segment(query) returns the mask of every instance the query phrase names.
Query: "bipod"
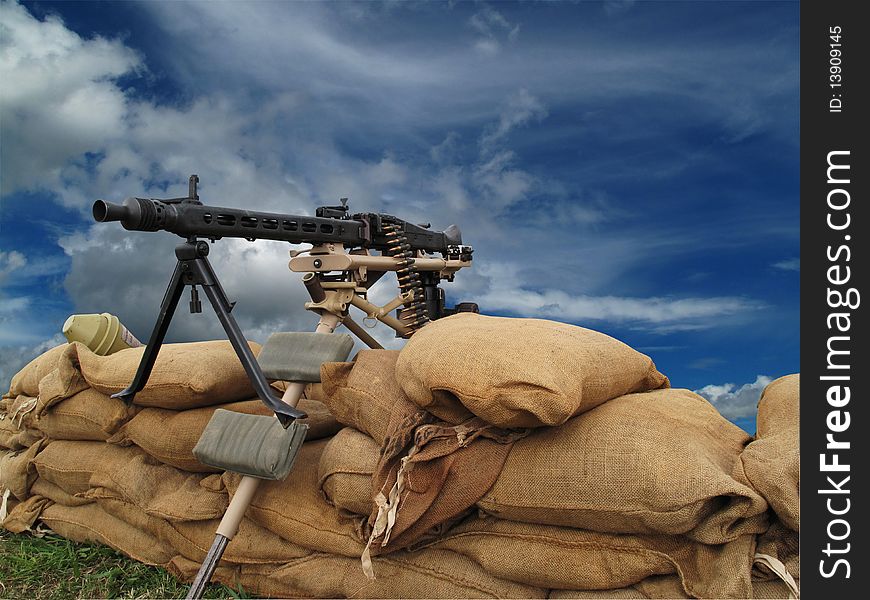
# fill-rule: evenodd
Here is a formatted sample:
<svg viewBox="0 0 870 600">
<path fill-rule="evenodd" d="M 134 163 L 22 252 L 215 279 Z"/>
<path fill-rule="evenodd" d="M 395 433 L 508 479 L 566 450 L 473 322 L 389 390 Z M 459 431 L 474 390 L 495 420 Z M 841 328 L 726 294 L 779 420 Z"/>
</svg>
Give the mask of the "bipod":
<svg viewBox="0 0 870 600">
<path fill-rule="evenodd" d="M 258 364 L 240 328 L 231 313 L 235 303 L 230 302 L 208 260 L 209 246 L 207 242 L 192 237 L 176 247 L 175 252 L 178 261 L 161 304 L 159 316 L 150 337 L 132 383 L 124 390 L 111 396 L 119 398 L 128 404 L 132 403 L 136 394 L 146 385 L 183 290 L 188 284 L 191 288 L 190 313 L 203 312 L 196 286 L 202 286 L 260 400 L 274 412 L 284 428 L 289 427 L 295 419 L 306 418 L 306 413 L 281 401 L 281 397 L 270 386 Z"/>
</svg>

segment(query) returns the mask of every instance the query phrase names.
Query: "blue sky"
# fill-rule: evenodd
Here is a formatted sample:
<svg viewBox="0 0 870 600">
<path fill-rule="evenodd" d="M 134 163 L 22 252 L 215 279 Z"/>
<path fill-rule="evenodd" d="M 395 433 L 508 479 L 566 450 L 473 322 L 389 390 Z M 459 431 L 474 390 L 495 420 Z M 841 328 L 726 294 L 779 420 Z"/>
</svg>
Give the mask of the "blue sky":
<svg viewBox="0 0 870 600">
<path fill-rule="evenodd" d="M 201 198 L 209 204 L 298 213 L 349 195 L 353 211 L 385 211 L 441 228 L 457 222 L 475 251 L 475 267 L 446 286 L 450 300 L 475 300 L 489 314 L 552 318 L 604 331 L 651 355 L 674 386 L 700 390 L 727 416 L 753 431 L 755 402 L 767 381 L 799 370 L 799 103 L 798 4 L 786 2 L 383 3 L 99 3 L 3 2 L 0 8 L 0 373 L 4 382 L 28 359 L 55 342 L 64 317 L 73 312 L 114 312 L 141 338 L 147 338 L 174 261 L 172 234 L 127 233 L 115 225 L 92 225 L 88 211 L 94 198 L 184 195 L 189 173 L 201 175 Z M 274 330 L 311 329 L 312 317 L 300 308 L 305 292 L 286 268 L 287 244 L 223 240 L 212 258 L 230 296 L 239 301 L 236 315 L 249 337 L 261 340 Z M 223 337 L 214 315 L 178 315 L 169 336 L 175 340 Z"/>
</svg>

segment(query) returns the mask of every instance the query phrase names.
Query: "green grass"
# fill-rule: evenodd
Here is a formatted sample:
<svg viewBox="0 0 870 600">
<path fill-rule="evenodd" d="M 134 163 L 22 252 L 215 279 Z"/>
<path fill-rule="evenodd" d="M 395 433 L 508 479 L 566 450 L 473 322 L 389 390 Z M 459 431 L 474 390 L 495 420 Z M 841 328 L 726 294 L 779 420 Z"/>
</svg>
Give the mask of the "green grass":
<svg viewBox="0 0 870 600">
<path fill-rule="evenodd" d="M 95 544 L 73 542 L 52 534 L 41 538 L 26 534 L 12 534 L 0 528 L 0 598 L 35 598 L 53 600 L 76 598 L 184 598 L 189 586 L 180 582 L 163 569 L 144 565 L 130 559 L 108 547 Z M 205 598 L 248 598 L 244 590 L 238 591 L 224 585 L 210 584 L 206 589 Z"/>
</svg>

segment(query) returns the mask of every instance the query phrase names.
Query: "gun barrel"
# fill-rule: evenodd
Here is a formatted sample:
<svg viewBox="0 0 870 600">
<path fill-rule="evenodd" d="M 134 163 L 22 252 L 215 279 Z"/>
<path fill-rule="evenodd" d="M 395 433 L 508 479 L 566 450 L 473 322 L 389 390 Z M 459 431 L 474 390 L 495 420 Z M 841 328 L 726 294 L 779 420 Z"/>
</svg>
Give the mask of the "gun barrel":
<svg viewBox="0 0 870 600">
<path fill-rule="evenodd" d="M 128 207 L 101 200 L 94 201 L 92 210 L 94 219 L 98 222 L 119 221 L 123 221 L 129 218 L 129 211 Z"/>
</svg>

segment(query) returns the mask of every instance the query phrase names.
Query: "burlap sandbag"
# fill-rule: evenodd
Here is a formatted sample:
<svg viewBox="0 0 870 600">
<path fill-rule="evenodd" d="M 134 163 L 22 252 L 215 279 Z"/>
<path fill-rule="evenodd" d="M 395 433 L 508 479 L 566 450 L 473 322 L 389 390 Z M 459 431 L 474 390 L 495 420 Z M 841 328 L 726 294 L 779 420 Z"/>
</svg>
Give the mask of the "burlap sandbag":
<svg viewBox="0 0 870 600">
<path fill-rule="evenodd" d="M 63 537 L 77 542 L 96 542 L 107 545 L 140 562 L 150 565 L 166 565 L 176 553 L 169 546 L 149 533 L 131 525 L 106 512 L 94 502 L 83 506 L 69 507 L 58 504 L 52 504 L 43 511 L 40 518 L 50 528 Z"/>
<path fill-rule="evenodd" d="M 756 553 L 771 556 L 781 562 L 790 575 L 796 579 L 800 579 L 800 556 L 799 537 L 798 533 L 779 521 L 775 519 L 767 531 L 757 537 Z M 756 563 L 753 570 L 753 574 L 756 578 L 766 580 L 779 579 L 771 569 L 760 563 Z"/>
<path fill-rule="evenodd" d="M 240 580 L 245 589 L 260 595 L 274 597 L 359 598 L 544 598 L 547 591 L 520 583 L 502 580 L 490 574 L 471 560 L 457 553 L 440 550 L 428 550 L 417 553 L 396 553 L 375 559 L 376 579 L 368 579 L 360 570 L 357 560 L 319 553 L 300 560 L 273 566 L 242 566 Z"/>
<path fill-rule="evenodd" d="M 138 407 L 128 405 L 121 400 L 112 398 L 92 388 L 88 388 L 54 405 L 34 420 L 33 426 L 49 438 L 57 440 L 86 440 L 105 441 L 113 434 L 138 411 Z"/>
<path fill-rule="evenodd" d="M 253 399 L 214 406 L 178 411 L 155 408 L 145 408 L 134 417 L 108 441 L 113 444 L 124 445 L 135 444 L 159 461 L 186 471 L 217 473 L 219 469 L 200 463 L 192 453 L 193 449 L 216 409 L 223 409 L 246 414 L 259 415 L 273 415 L 272 411 L 258 399 Z M 306 439 L 311 440 L 330 436 L 340 429 L 340 425 L 322 403 L 304 398 L 298 404 L 300 409 L 306 411 L 309 417 L 301 422 L 309 424 L 309 430 Z"/>
<path fill-rule="evenodd" d="M 116 448 L 103 442 L 83 441 L 61 441 L 52 441 L 46 448 L 44 452 L 37 456 L 33 463 L 40 477 L 57 486 L 67 493 L 74 496 L 85 493 L 90 487 L 89 482 L 91 476 L 101 462 L 113 462 L 110 456 L 116 452 L 128 452 L 127 456 L 132 456 L 134 451 L 122 448 Z"/>
<path fill-rule="evenodd" d="M 69 345 L 64 343 L 49 350 L 33 359 L 12 377 L 8 396 L 15 397 L 21 395 L 36 397 L 39 392 L 39 381 L 54 369 L 59 358 Z"/>
<path fill-rule="evenodd" d="M 368 517 L 373 508 L 372 477 L 380 457 L 379 446 L 371 437 L 351 427 L 346 427 L 340 431 L 327 443 L 320 460 L 318 472 L 319 486 L 327 500 L 338 509 Z"/>
<path fill-rule="evenodd" d="M 762 394 L 758 409 L 756 438 L 741 455 L 734 474 L 735 478 L 750 485 L 765 498 L 782 522 L 795 531 L 800 531 L 800 469 L 799 436 L 800 401 L 799 373 L 779 378 L 768 385 Z"/>
<path fill-rule="evenodd" d="M 466 555 L 496 577 L 543 587 L 564 589 L 607 590 L 631 586 L 653 575 L 679 574 L 686 594 L 700 598 L 747 598 L 751 592 L 750 573 L 755 537 L 748 535 L 726 544 L 718 545 L 701 544 L 683 536 L 607 534 L 572 528 L 527 524 L 491 518 L 470 518 L 445 534 L 441 540 L 430 542 L 425 546 L 452 550 Z"/>
<path fill-rule="evenodd" d="M 175 521 L 206 520 L 220 517 L 226 510 L 228 498 L 219 477 L 184 472 L 158 462 L 136 447 L 123 448 L 100 442 L 76 441 L 53 441 L 36 457 L 35 466 L 41 477 L 56 485 L 70 495 L 95 499 L 107 497 L 120 499 L 135 505 L 146 513 L 156 517 Z"/>
<path fill-rule="evenodd" d="M 358 558 L 364 549 L 362 529 L 363 518 L 354 519 L 343 516 L 333 507 L 329 505 L 321 493 L 318 484 L 318 466 L 327 440 L 317 440 L 303 444 L 290 475 L 284 481 L 262 481 L 246 513 L 247 517 L 286 540 L 312 550 Z M 242 477 L 236 473 L 224 472 L 223 480 L 232 498 Z"/>
<path fill-rule="evenodd" d="M 670 600 L 691 598 L 683 589 L 680 577 L 676 575 L 665 575 L 661 576 L 651 576 L 629 587 L 609 590 L 570 590 L 552 589 L 547 597 L 552 600 L 587 599 L 637 600 L 642 599 L 665 599 Z"/>
<path fill-rule="evenodd" d="M 353 362 L 339 363 L 324 363 L 321 367 L 322 384 L 308 386 L 307 395 L 320 399 L 340 423 L 354 428 L 367 434 L 381 444 L 386 437 L 391 414 L 397 401 L 405 398 L 396 376 L 396 365 L 400 351 L 384 350 L 362 350 L 355 357 Z"/>
<path fill-rule="evenodd" d="M 94 502 L 93 499 L 86 498 L 69 494 L 58 486 L 41 477 L 37 477 L 31 487 L 31 494 L 44 497 L 49 499 L 55 503 L 70 507 L 80 506 Z"/>
<path fill-rule="evenodd" d="M 31 530 L 32 526 L 37 520 L 45 509 L 53 503 L 50 499 L 35 494 L 30 496 L 24 501 L 17 504 L 4 516 L 0 513 L 3 517 L 0 521 L 0 525 L 7 530 L 13 533 L 20 533 Z"/>
<path fill-rule="evenodd" d="M 134 403 L 141 406 L 151 406 L 178 410 L 236 401 L 253 396 L 253 389 L 243 367 L 228 340 L 176 344 L 165 344 L 161 347 L 146 386 L 135 396 Z M 79 376 L 85 384 L 109 396 L 128 387 L 133 380 L 146 346 L 127 349 L 105 356 L 95 354 L 78 342 L 68 345 L 58 361 L 56 369 L 40 381 L 39 391 L 42 410 L 80 390 L 75 371 L 79 370 Z M 248 343 L 256 356 L 261 346 L 253 342 Z"/>
<path fill-rule="evenodd" d="M 516 442 L 499 477 L 477 506 L 503 519 L 575 527 L 605 532 L 686 534 L 702 542 L 714 544 L 765 531 L 767 503 L 756 491 L 730 477 L 735 463 L 750 438 L 746 433 L 723 418 L 709 402 L 688 390 L 667 389 L 621 396 L 557 428 L 538 430 L 525 439 Z"/>
<path fill-rule="evenodd" d="M 25 396 L 17 396 L 0 399 L 0 447 L 9 450 L 19 450 L 30 447 L 35 441 L 40 439 L 44 436 L 40 431 L 30 428 L 25 420 L 29 413 L 28 408 L 35 405 L 36 399 Z"/>
<path fill-rule="evenodd" d="M 22 501 L 26 500 L 30 492 L 30 487 L 36 478 L 37 474 L 33 461 L 42 450 L 45 444 L 44 440 L 39 440 L 27 448 L 20 450 L 0 450 L 0 495 L 9 490 L 13 496 Z"/>
<path fill-rule="evenodd" d="M 451 425 L 435 418 L 406 399 L 396 405 L 390 421 L 388 436 L 384 443 L 372 482 L 372 491 L 375 505 L 368 522 L 372 530 L 362 557 L 363 568 L 370 574 L 370 555 L 383 554 L 413 545 L 424 539 L 437 535 L 467 514 L 494 483 L 503 467 L 515 440 L 524 435 L 529 430 L 503 430 L 492 426 L 475 417 L 457 425 Z"/>
<path fill-rule="evenodd" d="M 116 498 L 100 497 L 96 501 L 105 511 L 142 531 L 146 532 L 173 548 L 175 552 L 189 559 L 202 563 L 213 541 L 220 519 L 202 521 L 168 521 L 146 513 L 136 506 Z M 289 561 L 308 555 L 311 551 L 290 543 L 246 518 L 240 524 L 239 531 L 227 547 L 221 561 L 239 564 L 260 564 Z"/>
<path fill-rule="evenodd" d="M 768 581 L 753 581 L 752 587 L 753 593 L 752 598 L 764 600 L 795 600 L 797 597 L 786 583 L 781 580 L 777 579 Z M 795 583 L 799 590 L 800 580 L 795 577 Z"/>
<path fill-rule="evenodd" d="M 371 531 L 363 561 L 367 565 L 368 556 L 395 551 L 418 541 L 445 527 L 471 509 L 496 480 L 514 440 L 525 434 L 526 430 L 508 431 L 496 428 L 476 417 L 454 425 L 441 421 L 409 400 L 399 386 L 395 369 L 391 368 L 397 359 L 395 351 L 363 350 L 352 363 L 327 363 L 321 369 L 323 399 L 340 421 L 372 436 L 383 447 L 371 483 Z M 348 489 L 357 500 L 355 510 L 362 508 L 362 492 Z"/>
<path fill-rule="evenodd" d="M 513 428 L 560 425 L 573 416 L 589 410 L 611 399 L 628 393 L 668 387 L 668 379 L 657 371 L 651 359 L 605 334 L 567 324 L 537 319 L 517 319 L 460 313 L 433 322 L 416 332 L 401 351 L 396 367 L 397 378 L 409 399 L 444 420 L 455 424 L 467 420 L 473 414 L 498 427 Z"/>
<path fill-rule="evenodd" d="M 185 472 L 159 462 L 137 449 L 133 456 L 112 455 L 115 460 L 97 466 L 89 481 L 90 489 L 84 496 L 95 499 L 112 498 L 132 504 L 149 515 L 174 522 L 201 521 L 220 518 L 226 510 L 229 499 L 219 476 Z"/>
</svg>

